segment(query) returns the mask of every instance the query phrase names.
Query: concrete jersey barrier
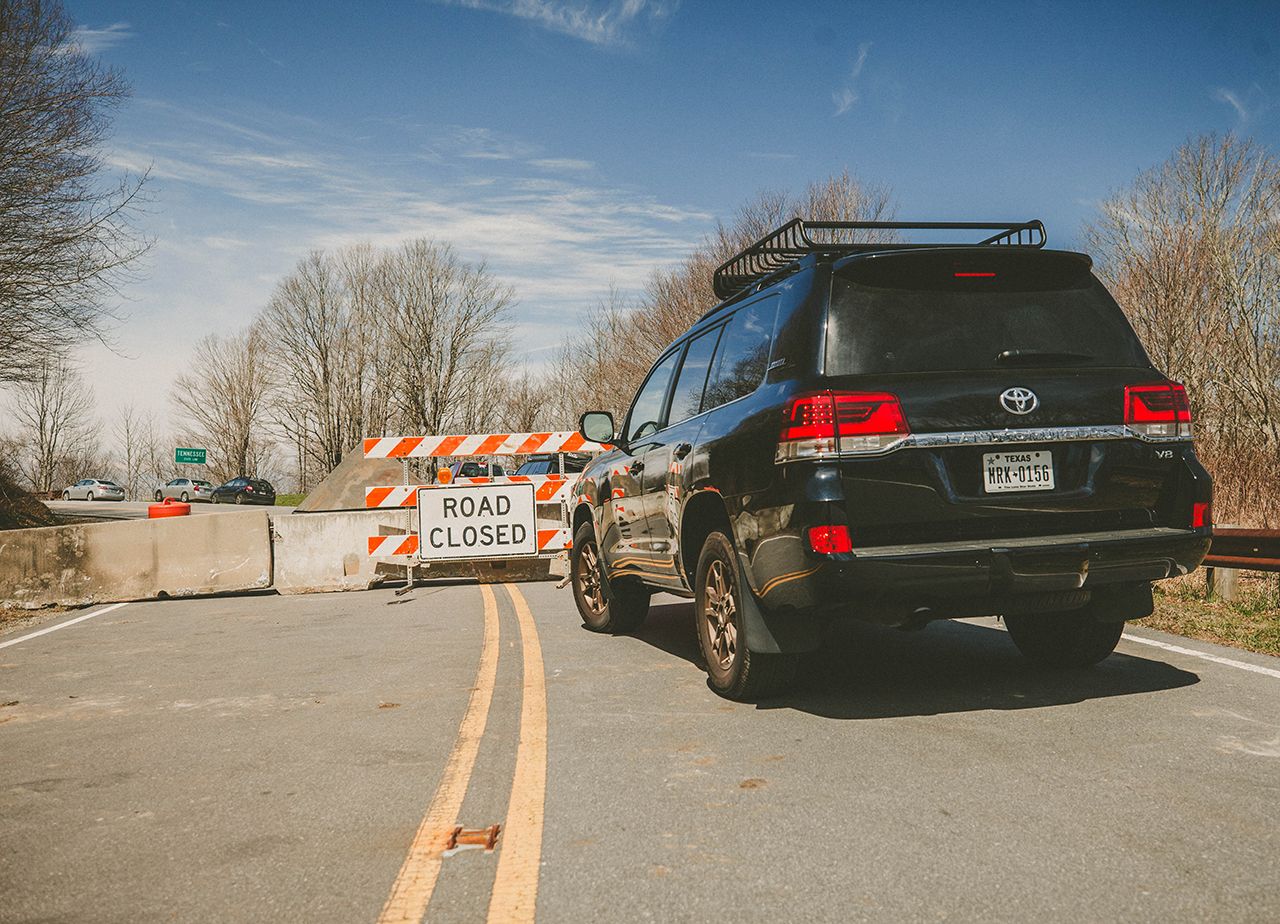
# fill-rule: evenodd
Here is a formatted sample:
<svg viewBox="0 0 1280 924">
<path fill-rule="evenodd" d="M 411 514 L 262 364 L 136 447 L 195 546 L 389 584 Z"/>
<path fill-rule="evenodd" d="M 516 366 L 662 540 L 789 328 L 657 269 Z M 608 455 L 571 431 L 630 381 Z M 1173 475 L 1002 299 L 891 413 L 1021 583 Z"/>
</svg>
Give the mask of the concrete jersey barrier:
<svg viewBox="0 0 1280 924">
<path fill-rule="evenodd" d="M 272 553 L 267 512 L 259 510 L 200 516 L 60 526 L 0 532 L 0 603 L 11 607 L 70 606 L 270 588 L 272 581 Z"/>
</svg>

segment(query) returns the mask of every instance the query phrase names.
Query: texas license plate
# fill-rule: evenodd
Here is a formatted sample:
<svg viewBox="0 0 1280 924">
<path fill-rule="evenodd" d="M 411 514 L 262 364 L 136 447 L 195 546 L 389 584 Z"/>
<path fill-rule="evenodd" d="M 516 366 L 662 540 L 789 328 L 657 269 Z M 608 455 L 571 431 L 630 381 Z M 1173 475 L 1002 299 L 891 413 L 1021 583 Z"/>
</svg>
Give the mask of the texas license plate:
<svg viewBox="0 0 1280 924">
<path fill-rule="evenodd" d="M 983 457 L 984 489 L 988 493 L 1052 490 L 1055 486 L 1051 451 L 985 453 Z"/>
</svg>

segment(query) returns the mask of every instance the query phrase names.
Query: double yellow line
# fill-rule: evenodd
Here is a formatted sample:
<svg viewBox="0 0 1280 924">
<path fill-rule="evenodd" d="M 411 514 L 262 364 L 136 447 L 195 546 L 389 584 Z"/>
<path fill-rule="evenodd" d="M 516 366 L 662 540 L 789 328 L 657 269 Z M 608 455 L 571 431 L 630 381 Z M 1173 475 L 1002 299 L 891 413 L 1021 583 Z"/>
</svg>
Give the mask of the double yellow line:
<svg viewBox="0 0 1280 924">
<path fill-rule="evenodd" d="M 488 922 L 532 922 L 535 917 L 545 800 L 547 749 L 547 718 L 545 679 L 541 647 L 531 612 L 520 590 L 512 584 L 504 584 L 516 614 L 521 636 L 523 659 L 523 685 L 518 748 L 507 817 L 501 833 L 499 859 L 488 911 Z M 496 599 L 490 586 L 481 584 L 484 607 L 484 634 L 476 682 L 439 784 L 378 919 L 379 924 L 418 924 L 422 921 L 437 882 L 449 833 L 456 827 L 486 725 L 497 674 L 500 632 Z"/>
</svg>

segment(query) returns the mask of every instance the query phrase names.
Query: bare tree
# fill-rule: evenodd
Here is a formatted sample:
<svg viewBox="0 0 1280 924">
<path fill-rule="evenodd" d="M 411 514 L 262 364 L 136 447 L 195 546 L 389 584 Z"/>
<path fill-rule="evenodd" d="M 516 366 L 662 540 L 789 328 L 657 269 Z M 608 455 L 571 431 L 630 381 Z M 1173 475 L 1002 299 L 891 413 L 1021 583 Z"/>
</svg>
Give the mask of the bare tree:
<svg viewBox="0 0 1280 924">
<path fill-rule="evenodd" d="M 1215 476 L 1215 503 L 1218 520 L 1269 525 L 1280 519 L 1280 493 L 1269 488 L 1280 480 L 1280 222 L 1280 159 L 1253 142 L 1206 134 L 1181 145 L 1166 162 L 1139 175 L 1131 186 L 1108 198 L 1083 235 L 1101 276 L 1118 299 L 1158 367 L 1187 385 L 1197 423 L 1198 451 Z"/>
<path fill-rule="evenodd" d="M 623 409 L 659 352 L 717 302 L 712 285 L 714 270 L 723 262 L 793 217 L 832 221 L 864 221 L 891 220 L 893 213 L 892 197 L 886 188 L 865 184 L 845 171 L 808 186 L 800 196 L 777 190 L 762 191 L 739 208 L 728 223 L 719 222 L 714 232 L 679 265 L 652 273 L 642 297 L 628 305 L 615 292 L 588 312 L 577 334 L 566 342 L 560 354 L 560 368 L 573 386 L 566 391 L 586 402 L 565 410 L 570 420 L 586 406 L 617 411 Z M 857 240 L 893 240 L 892 235 L 882 231 L 857 232 Z"/>
<path fill-rule="evenodd" d="M 390 367 L 398 424 L 416 433 L 474 432 L 495 409 L 489 401 L 476 401 L 477 394 L 501 376 L 506 363 L 506 339 L 501 327 L 515 299 L 511 288 L 497 281 L 484 264 L 470 265 L 461 260 L 448 245 L 421 239 L 408 242 L 387 256 L 378 278 L 380 310 L 389 334 Z"/>
<path fill-rule="evenodd" d="M 32 375 L 15 387 L 14 411 L 26 449 L 22 472 L 36 493 L 47 493 L 63 486 L 60 481 L 102 476 L 101 472 L 75 471 L 75 467 L 98 463 L 97 436 L 93 420 L 94 407 L 92 395 L 75 369 L 62 356 L 46 355 Z"/>
<path fill-rule="evenodd" d="M 115 415 L 112 428 L 121 483 L 125 489 L 127 498 L 135 500 L 142 499 L 150 493 L 144 483 L 145 453 L 145 432 L 146 422 L 142 413 L 130 402 L 120 407 Z"/>
<path fill-rule="evenodd" d="M 243 332 L 226 336 L 211 334 L 198 341 L 189 370 L 177 378 L 170 396 L 178 418 L 189 422 L 180 437 L 209 449 L 208 466 L 215 477 L 224 480 L 241 475 L 256 475 L 270 458 L 271 442 L 265 432 L 265 407 L 269 381 L 264 344 L 251 327 Z"/>
<path fill-rule="evenodd" d="M 128 267 L 147 247 L 129 223 L 145 178 L 126 178 L 114 185 L 106 179 L 103 161 L 97 152 L 109 129 L 108 114 L 128 93 L 122 78 L 83 52 L 74 40 L 72 23 L 57 0 L 0 0 L 0 383 L 41 375 L 41 359 L 86 339 L 100 338 L 111 316 L 108 302 Z"/>
</svg>

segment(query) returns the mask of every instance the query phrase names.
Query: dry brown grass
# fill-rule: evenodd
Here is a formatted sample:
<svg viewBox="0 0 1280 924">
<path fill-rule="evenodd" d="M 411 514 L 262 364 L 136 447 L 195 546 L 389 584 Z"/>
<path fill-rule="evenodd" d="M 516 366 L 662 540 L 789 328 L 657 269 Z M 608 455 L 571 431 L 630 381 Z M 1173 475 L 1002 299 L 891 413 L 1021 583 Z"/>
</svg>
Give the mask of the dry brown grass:
<svg viewBox="0 0 1280 924">
<path fill-rule="evenodd" d="M 1260 653 L 1280 656 L 1280 576 L 1255 572 L 1240 572 L 1239 597 L 1230 603 L 1217 599 L 1206 599 L 1206 579 L 1203 570 L 1186 577 L 1156 584 L 1155 613 L 1140 623 L 1145 626 L 1189 637 Z"/>
</svg>

